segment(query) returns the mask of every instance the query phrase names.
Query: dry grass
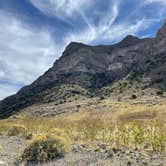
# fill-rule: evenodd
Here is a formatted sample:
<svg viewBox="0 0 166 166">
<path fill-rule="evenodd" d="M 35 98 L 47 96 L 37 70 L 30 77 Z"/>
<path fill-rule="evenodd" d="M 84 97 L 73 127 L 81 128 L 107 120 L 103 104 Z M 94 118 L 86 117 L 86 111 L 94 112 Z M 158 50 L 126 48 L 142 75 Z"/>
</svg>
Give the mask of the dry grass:
<svg viewBox="0 0 166 166">
<path fill-rule="evenodd" d="M 28 131 L 34 135 L 43 134 L 54 128 L 58 128 L 64 131 L 65 134 L 69 136 L 73 143 L 85 143 L 90 145 L 94 147 L 100 143 L 105 143 L 111 148 L 130 148 L 149 151 L 165 151 L 166 133 L 166 104 L 165 102 L 155 105 L 150 106 L 140 102 L 136 103 L 128 102 L 114 102 L 107 100 L 103 102 L 105 105 L 109 105 L 117 110 L 112 112 L 108 111 L 101 111 L 97 110 L 92 112 L 93 111 L 82 111 L 66 115 L 60 117 L 50 118 L 20 117 L 16 119 L 9 119 L 0 121 L 0 131 L 5 131 L 9 127 L 15 125 L 22 125 L 26 127 Z"/>
</svg>

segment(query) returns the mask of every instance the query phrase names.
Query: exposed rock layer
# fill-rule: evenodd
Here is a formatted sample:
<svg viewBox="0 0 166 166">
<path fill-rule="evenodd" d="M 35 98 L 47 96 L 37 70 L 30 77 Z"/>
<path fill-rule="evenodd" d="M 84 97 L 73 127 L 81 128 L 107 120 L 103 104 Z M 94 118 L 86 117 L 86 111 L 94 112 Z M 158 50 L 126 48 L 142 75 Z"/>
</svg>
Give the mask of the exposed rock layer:
<svg viewBox="0 0 166 166">
<path fill-rule="evenodd" d="M 135 77 L 138 75 L 145 75 L 150 77 L 151 82 L 148 86 L 153 86 L 157 80 L 161 80 L 166 88 L 166 80 L 164 76 L 166 72 L 166 22 L 158 32 L 156 38 L 152 38 L 140 39 L 134 36 L 129 35 L 120 42 L 116 44 L 108 46 L 90 46 L 80 43 L 71 42 L 66 48 L 59 60 L 55 62 L 52 68 L 51 68 L 34 82 L 30 85 L 23 88 L 16 94 L 5 99 L 0 103 L 0 118 L 7 117 L 14 114 L 22 109 L 35 103 L 41 103 L 48 102 L 49 100 L 46 101 L 46 96 L 50 96 L 54 94 L 56 97 L 55 89 L 61 86 L 66 84 L 75 86 L 76 85 L 81 87 L 87 90 L 89 92 L 85 94 L 88 95 L 97 89 L 100 89 L 112 83 L 129 75 Z M 77 93 L 72 91 L 71 93 Z"/>
</svg>

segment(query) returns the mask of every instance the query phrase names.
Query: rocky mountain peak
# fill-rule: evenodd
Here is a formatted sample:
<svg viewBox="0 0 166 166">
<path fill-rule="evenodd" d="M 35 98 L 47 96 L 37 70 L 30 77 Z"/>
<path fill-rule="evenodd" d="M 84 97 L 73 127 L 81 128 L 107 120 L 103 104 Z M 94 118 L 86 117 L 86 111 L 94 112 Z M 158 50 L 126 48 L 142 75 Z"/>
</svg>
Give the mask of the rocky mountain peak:
<svg viewBox="0 0 166 166">
<path fill-rule="evenodd" d="M 145 77 L 149 82 L 147 88 L 154 88 L 157 90 L 166 89 L 166 81 L 165 77 L 166 69 L 166 49 L 165 45 L 166 33 L 166 21 L 160 30 L 159 30 L 155 39 L 147 38 L 143 39 L 130 35 L 126 36 L 122 41 L 116 44 L 107 46 L 102 45 L 98 46 L 90 46 L 80 43 L 72 42 L 68 45 L 60 58 L 55 62 L 53 67 L 51 68 L 30 85 L 23 88 L 16 94 L 7 98 L 0 102 L 0 118 L 8 117 L 18 112 L 27 107 L 37 104 L 50 103 L 55 101 L 59 104 L 66 101 L 66 99 L 78 94 L 77 88 L 69 92 L 68 88 L 60 88 L 63 87 L 76 86 L 84 90 L 85 94 L 81 92 L 79 94 L 86 98 L 90 96 L 97 95 L 98 92 L 105 93 L 101 90 L 106 87 L 112 85 L 120 80 L 128 78 L 132 81 L 133 79 L 140 80 Z M 112 96 L 112 90 L 108 95 Z M 161 38 L 163 42 L 160 42 Z M 118 88 L 121 89 L 122 86 Z"/>
<path fill-rule="evenodd" d="M 62 55 L 63 56 L 67 56 L 73 53 L 74 52 L 78 51 L 80 48 L 85 47 L 86 47 L 86 45 L 81 43 L 74 42 L 70 42 L 65 49 L 65 50 Z"/>
<path fill-rule="evenodd" d="M 166 38 L 166 20 L 165 18 L 163 26 L 161 27 L 157 33 L 157 40 L 159 41 L 163 39 L 164 38 Z"/>
<path fill-rule="evenodd" d="M 126 36 L 119 44 L 122 46 L 126 46 L 124 47 L 136 44 L 140 42 L 142 40 L 138 38 L 138 37 L 130 35 Z"/>
<path fill-rule="evenodd" d="M 128 35 L 122 40 L 125 41 L 129 41 L 133 40 L 138 41 L 140 39 L 137 37 L 132 35 Z"/>
</svg>

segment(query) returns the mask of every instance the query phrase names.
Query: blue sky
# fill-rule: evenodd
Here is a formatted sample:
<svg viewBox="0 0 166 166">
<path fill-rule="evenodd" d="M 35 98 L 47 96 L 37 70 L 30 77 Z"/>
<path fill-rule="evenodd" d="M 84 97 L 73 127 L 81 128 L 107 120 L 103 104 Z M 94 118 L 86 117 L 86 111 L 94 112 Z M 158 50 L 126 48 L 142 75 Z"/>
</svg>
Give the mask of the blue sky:
<svg viewBox="0 0 166 166">
<path fill-rule="evenodd" d="M 50 67 L 51 67 L 55 60 L 60 57 L 66 45 L 72 41 L 94 45 L 103 44 L 111 44 L 119 41 L 127 35 L 136 35 L 140 37 L 154 37 L 156 32 L 161 26 L 166 16 L 166 0 L 86 0 L 0 0 L 0 79 L 0 100 L 5 97 L 14 93 L 23 86 L 29 84 L 33 81 Z"/>
</svg>

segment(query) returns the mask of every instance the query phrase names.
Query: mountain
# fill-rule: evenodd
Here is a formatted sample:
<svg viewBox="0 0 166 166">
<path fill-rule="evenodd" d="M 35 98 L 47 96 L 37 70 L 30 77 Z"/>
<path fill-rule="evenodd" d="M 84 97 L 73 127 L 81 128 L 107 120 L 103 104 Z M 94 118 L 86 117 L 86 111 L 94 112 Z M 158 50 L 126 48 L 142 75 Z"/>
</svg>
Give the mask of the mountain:
<svg viewBox="0 0 166 166">
<path fill-rule="evenodd" d="M 0 118 L 8 117 L 33 106 L 44 105 L 53 103 L 57 106 L 63 103 L 67 103 L 80 98 L 109 97 L 121 96 L 122 97 L 135 93 L 139 96 L 156 94 L 161 95 L 165 92 L 166 86 L 166 76 L 165 78 L 166 70 L 166 23 L 165 23 L 158 32 L 155 38 L 150 38 L 140 39 L 134 36 L 129 35 L 120 42 L 116 44 L 108 46 L 101 45 L 97 46 L 90 46 L 80 43 L 71 42 L 66 48 L 62 55 L 46 73 L 45 73 L 30 85 L 23 88 L 16 94 L 7 98 L 0 102 Z M 64 111 L 60 110 L 59 114 Z"/>
</svg>

